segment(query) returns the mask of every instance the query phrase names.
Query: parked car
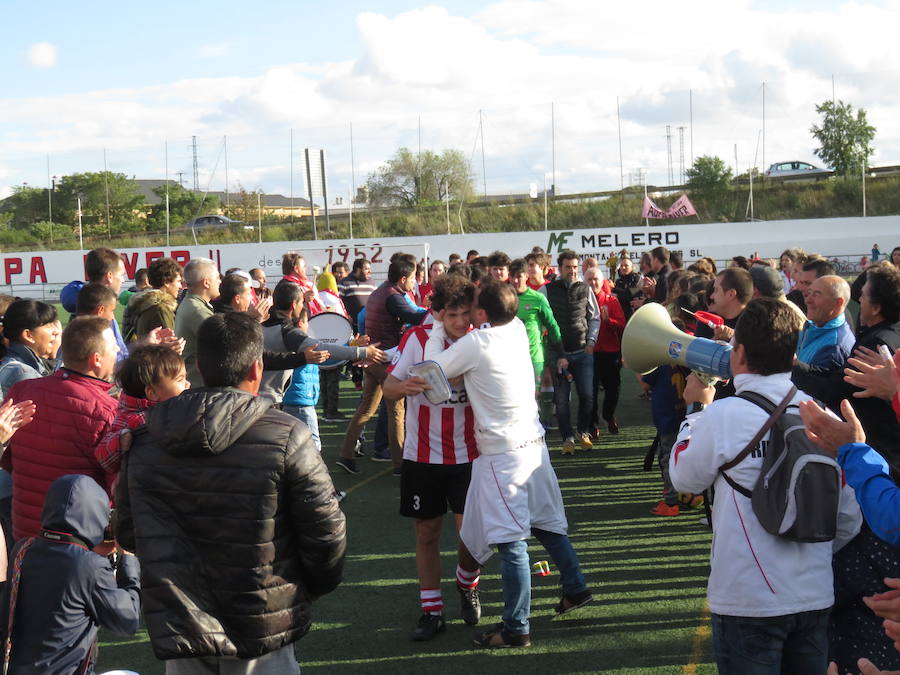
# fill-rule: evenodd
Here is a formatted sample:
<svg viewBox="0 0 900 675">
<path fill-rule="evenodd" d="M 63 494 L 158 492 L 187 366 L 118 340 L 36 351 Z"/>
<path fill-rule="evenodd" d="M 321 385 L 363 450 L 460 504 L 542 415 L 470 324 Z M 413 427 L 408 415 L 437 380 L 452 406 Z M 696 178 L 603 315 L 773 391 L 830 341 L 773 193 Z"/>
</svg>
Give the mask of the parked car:
<svg viewBox="0 0 900 675">
<path fill-rule="evenodd" d="M 771 165 L 766 172 L 767 176 L 775 178 L 781 177 L 806 175 L 811 176 L 831 173 L 827 169 L 823 169 L 802 161 L 790 161 L 776 163 Z"/>
<path fill-rule="evenodd" d="M 235 225 L 243 224 L 243 221 L 234 220 L 222 215 L 206 215 L 194 219 L 186 223 L 184 227 L 191 228 L 224 227 Z"/>
</svg>

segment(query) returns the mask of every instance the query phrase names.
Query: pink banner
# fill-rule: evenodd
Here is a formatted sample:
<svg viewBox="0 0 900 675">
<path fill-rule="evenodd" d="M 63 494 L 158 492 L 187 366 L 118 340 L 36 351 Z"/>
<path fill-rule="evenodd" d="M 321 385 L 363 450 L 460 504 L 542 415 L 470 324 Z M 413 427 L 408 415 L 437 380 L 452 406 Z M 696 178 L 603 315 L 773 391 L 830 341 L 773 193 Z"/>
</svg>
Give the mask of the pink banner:
<svg viewBox="0 0 900 675">
<path fill-rule="evenodd" d="M 679 218 L 696 215 L 696 211 L 687 196 L 683 194 L 667 209 L 661 209 L 648 197 L 644 198 L 641 218 L 668 219 Z"/>
</svg>

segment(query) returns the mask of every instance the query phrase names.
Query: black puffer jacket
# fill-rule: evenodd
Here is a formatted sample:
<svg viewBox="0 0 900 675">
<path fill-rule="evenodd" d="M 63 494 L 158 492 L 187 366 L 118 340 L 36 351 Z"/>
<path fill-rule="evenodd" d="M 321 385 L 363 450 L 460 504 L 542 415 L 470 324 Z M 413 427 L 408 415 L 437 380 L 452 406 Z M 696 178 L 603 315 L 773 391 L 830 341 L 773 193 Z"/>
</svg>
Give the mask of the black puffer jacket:
<svg viewBox="0 0 900 675">
<path fill-rule="evenodd" d="M 309 629 L 312 600 L 334 589 L 340 583 L 345 549 L 345 520 L 335 498 L 333 483 L 305 425 L 294 418 L 270 407 L 270 402 L 236 389 L 194 388 L 149 410 L 147 426 L 136 432 L 132 447 L 125 457 L 117 493 L 117 535 L 122 546 L 137 553 L 142 565 L 142 589 L 145 617 L 156 657 L 163 659 L 211 656 L 258 657 L 300 639 Z"/>
</svg>

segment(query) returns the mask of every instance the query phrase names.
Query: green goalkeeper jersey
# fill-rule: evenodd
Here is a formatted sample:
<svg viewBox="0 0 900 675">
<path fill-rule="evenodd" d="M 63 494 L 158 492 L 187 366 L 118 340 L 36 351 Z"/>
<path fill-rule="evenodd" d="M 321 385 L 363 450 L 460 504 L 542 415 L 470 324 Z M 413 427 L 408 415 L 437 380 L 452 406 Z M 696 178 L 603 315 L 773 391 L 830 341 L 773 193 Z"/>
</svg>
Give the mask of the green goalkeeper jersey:
<svg viewBox="0 0 900 675">
<path fill-rule="evenodd" d="M 549 342 L 553 351 L 558 351 L 561 343 L 561 334 L 547 299 L 542 293 L 527 288 L 524 292 L 518 295 L 519 302 L 517 316 L 524 323 L 529 342 L 531 360 L 535 363 L 544 363 L 544 354 L 542 340 L 543 330 L 547 331 Z"/>
</svg>

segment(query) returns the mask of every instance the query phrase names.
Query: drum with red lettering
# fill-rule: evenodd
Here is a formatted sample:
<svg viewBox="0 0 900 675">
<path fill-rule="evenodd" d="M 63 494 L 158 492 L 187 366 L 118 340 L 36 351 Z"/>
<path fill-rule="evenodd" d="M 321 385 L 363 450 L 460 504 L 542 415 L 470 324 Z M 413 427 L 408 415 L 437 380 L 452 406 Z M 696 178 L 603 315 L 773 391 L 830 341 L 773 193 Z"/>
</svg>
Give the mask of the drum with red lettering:
<svg viewBox="0 0 900 675">
<path fill-rule="evenodd" d="M 310 337 L 318 341 L 320 350 L 325 350 L 334 345 L 347 346 L 353 336 L 353 329 L 350 320 L 339 314 L 327 311 L 318 314 L 309 319 L 307 332 Z M 319 365 L 321 370 L 332 370 L 340 367 L 347 363 L 346 359 L 330 358 Z"/>
</svg>

